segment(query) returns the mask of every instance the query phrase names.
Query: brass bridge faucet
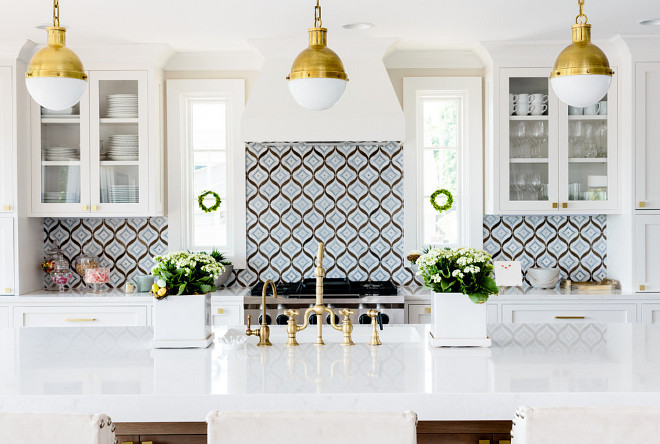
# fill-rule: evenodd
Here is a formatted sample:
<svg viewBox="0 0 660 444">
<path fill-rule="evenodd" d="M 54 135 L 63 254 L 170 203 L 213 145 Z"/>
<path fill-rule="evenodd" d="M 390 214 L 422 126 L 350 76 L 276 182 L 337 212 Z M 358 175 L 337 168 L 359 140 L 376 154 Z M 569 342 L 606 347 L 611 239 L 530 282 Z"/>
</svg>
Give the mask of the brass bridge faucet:
<svg viewBox="0 0 660 444">
<path fill-rule="evenodd" d="M 263 308 L 262 321 L 259 328 L 260 329 L 250 330 L 251 318 L 249 314 L 247 318 L 247 325 L 246 336 L 254 335 L 260 338 L 259 342 L 256 346 L 273 346 L 269 339 L 270 331 L 266 321 L 267 314 L 266 311 L 266 295 L 269 283 L 272 289 L 274 298 L 277 298 L 277 294 L 276 287 L 273 281 L 269 279 L 263 284 L 262 297 L 262 310 Z"/>
</svg>

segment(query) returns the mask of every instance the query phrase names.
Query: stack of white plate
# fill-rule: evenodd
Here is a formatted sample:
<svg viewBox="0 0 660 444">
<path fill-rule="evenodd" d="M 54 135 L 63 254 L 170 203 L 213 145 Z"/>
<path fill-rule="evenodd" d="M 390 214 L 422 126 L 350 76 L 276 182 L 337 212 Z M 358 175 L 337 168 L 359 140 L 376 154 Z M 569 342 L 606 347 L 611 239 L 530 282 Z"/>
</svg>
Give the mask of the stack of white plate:
<svg viewBox="0 0 660 444">
<path fill-rule="evenodd" d="M 110 203 L 137 203 L 139 196 L 139 187 L 134 185 L 109 185 L 109 191 L 108 198 Z"/>
<path fill-rule="evenodd" d="M 64 147 L 47 147 L 43 149 L 44 159 L 42 160 L 51 161 L 75 161 L 80 160 L 80 148 Z"/>
<path fill-rule="evenodd" d="M 107 96 L 107 117 L 112 118 L 138 118 L 138 98 L 137 94 L 111 94 Z"/>
<path fill-rule="evenodd" d="M 134 161 L 138 160 L 138 150 L 139 144 L 137 135 L 112 135 L 109 139 L 109 146 L 107 154 L 107 160 L 122 161 Z"/>
<path fill-rule="evenodd" d="M 79 193 L 61 192 L 44 192 L 42 195 L 42 203 L 71 203 L 80 202 L 80 197 Z"/>
</svg>

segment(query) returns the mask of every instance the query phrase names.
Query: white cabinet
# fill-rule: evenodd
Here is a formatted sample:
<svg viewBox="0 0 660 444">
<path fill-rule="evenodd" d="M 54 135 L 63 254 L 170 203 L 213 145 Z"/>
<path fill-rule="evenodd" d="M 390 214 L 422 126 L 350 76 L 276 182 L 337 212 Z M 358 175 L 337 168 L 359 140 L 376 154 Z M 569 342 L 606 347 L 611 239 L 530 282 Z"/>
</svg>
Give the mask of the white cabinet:
<svg viewBox="0 0 660 444">
<path fill-rule="evenodd" d="M 498 214 L 586 214 L 618 212 L 617 135 L 617 94 L 615 81 L 601 102 L 592 109 L 571 109 L 554 95 L 548 79 L 551 68 L 504 68 L 497 69 L 493 111 L 493 145 L 488 157 L 491 186 L 485 187 L 493 194 L 487 198 L 487 212 Z"/>
<path fill-rule="evenodd" d="M 14 117 L 13 106 L 12 69 L 9 67 L 0 67 L 0 214 L 14 212 L 15 204 L 15 190 L 14 183 L 16 164 L 14 157 L 13 138 Z"/>
<path fill-rule="evenodd" d="M 14 327 L 84 327 L 131 326 L 147 326 L 147 306 L 107 306 L 101 307 L 95 306 L 91 307 L 77 306 L 66 307 L 56 306 L 30 307 L 13 307 L 13 321 Z"/>
<path fill-rule="evenodd" d="M 660 246 L 660 214 L 653 215 L 636 215 L 634 262 L 634 289 L 638 292 L 660 292 L 660 254 L 657 253 Z"/>
<path fill-rule="evenodd" d="M 31 105 L 32 169 L 31 212 L 33 216 L 62 216 L 97 217 L 118 215 L 123 216 L 150 216 L 159 214 L 163 209 L 152 203 L 160 202 L 162 174 L 159 168 L 161 151 L 159 147 L 151 148 L 149 143 L 159 144 L 159 136 L 150 137 L 150 128 L 159 128 L 150 121 L 149 91 L 154 88 L 150 83 L 147 71 L 90 71 L 88 88 L 79 104 L 74 107 L 71 114 L 60 115 L 44 109 L 33 101 Z M 159 115 L 158 109 L 150 112 Z"/>
<path fill-rule="evenodd" d="M 0 328 L 10 327 L 10 312 L 9 307 L 5 306 L 0 306 Z"/>
<path fill-rule="evenodd" d="M 431 304 L 408 304 L 407 323 L 410 324 L 431 324 Z"/>
<path fill-rule="evenodd" d="M 660 164 L 660 99 L 660 63 L 636 63 L 635 101 L 636 107 L 635 113 L 636 153 L 636 170 L 635 174 L 636 190 L 635 209 L 660 209 L 660 176 L 656 167 Z"/>
<path fill-rule="evenodd" d="M 11 295 L 15 293 L 15 267 L 14 230 L 14 222 L 13 218 L 0 218 L 0 244 L 4 252 L 0 256 L 0 295 Z"/>
<path fill-rule="evenodd" d="M 572 322 L 589 323 L 602 323 L 617 322 L 632 323 L 637 322 L 636 314 L 638 306 L 634 303 L 626 304 L 614 304 L 610 303 L 600 304 L 575 303 L 549 304 L 502 304 L 502 323 L 568 323 Z"/>
<path fill-rule="evenodd" d="M 212 305 L 213 326 L 221 326 L 242 325 L 244 324 L 243 313 L 243 303 L 214 303 Z"/>
<path fill-rule="evenodd" d="M 650 325 L 656 324 L 660 324 L 660 303 L 643 303 L 641 307 L 642 307 L 642 323 Z"/>
</svg>

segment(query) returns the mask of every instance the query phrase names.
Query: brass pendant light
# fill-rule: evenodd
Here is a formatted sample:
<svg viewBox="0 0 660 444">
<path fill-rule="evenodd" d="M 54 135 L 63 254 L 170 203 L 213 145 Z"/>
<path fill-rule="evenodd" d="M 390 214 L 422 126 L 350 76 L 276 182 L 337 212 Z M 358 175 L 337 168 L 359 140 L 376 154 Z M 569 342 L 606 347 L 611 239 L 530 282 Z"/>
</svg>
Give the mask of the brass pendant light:
<svg viewBox="0 0 660 444">
<path fill-rule="evenodd" d="M 25 76 L 27 88 L 34 100 L 42 106 L 49 109 L 59 110 L 71 107 L 79 101 L 86 87 L 87 77 L 82 62 L 74 52 L 65 46 L 66 42 L 65 36 L 66 28 L 60 26 L 59 15 L 59 0 L 53 0 L 53 26 L 47 27 L 47 45 L 36 53 L 31 60 Z"/>
<path fill-rule="evenodd" d="M 327 29 L 322 27 L 321 8 L 318 0 L 316 2 L 314 27 L 308 29 L 309 37 L 309 46 L 298 55 L 294 61 L 290 73 L 287 77 L 290 91 L 295 101 L 305 108 L 313 110 L 322 110 L 332 107 L 341 97 L 345 89 L 348 78 L 341 60 L 338 55 L 327 46 Z"/>
<path fill-rule="evenodd" d="M 572 28 L 572 44 L 567 47 L 559 54 L 550 77 L 553 90 L 562 101 L 572 106 L 581 107 L 597 103 L 607 92 L 614 72 L 610 67 L 609 62 L 603 51 L 591 42 L 591 25 L 587 23 L 587 17 L 584 13 L 584 0 L 578 0 L 579 8 L 579 13 Z"/>
</svg>

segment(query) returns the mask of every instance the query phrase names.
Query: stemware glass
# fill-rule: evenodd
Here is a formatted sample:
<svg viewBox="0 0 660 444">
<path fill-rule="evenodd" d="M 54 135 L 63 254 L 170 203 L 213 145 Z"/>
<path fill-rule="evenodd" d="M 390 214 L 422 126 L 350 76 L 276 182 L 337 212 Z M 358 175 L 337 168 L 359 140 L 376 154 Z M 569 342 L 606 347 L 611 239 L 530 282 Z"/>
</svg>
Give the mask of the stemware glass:
<svg viewBox="0 0 660 444">
<path fill-rule="evenodd" d="M 526 188 L 526 181 L 524 173 L 517 173 L 514 177 L 512 181 L 512 187 L 516 193 L 516 200 L 520 201 L 525 199 L 524 192 Z"/>
<path fill-rule="evenodd" d="M 597 149 L 597 158 L 603 158 L 607 157 L 607 125 L 603 121 L 598 127 L 596 131 Z"/>
<path fill-rule="evenodd" d="M 513 158 L 519 158 L 524 157 L 522 153 L 524 142 L 525 144 L 525 127 L 523 121 L 517 121 L 511 129 L 511 135 L 512 155 Z"/>
<path fill-rule="evenodd" d="M 530 190 L 530 200 L 539 200 L 540 192 L 542 188 L 541 175 L 540 173 L 532 173 L 529 177 L 527 183 Z"/>
<path fill-rule="evenodd" d="M 574 158 L 579 158 L 583 157 L 583 153 L 582 146 L 584 134 L 584 129 L 583 122 L 579 121 L 573 121 L 571 125 L 570 130 L 569 141 L 571 145 L 571 149 L 570 156 Z"/>
</svg>

